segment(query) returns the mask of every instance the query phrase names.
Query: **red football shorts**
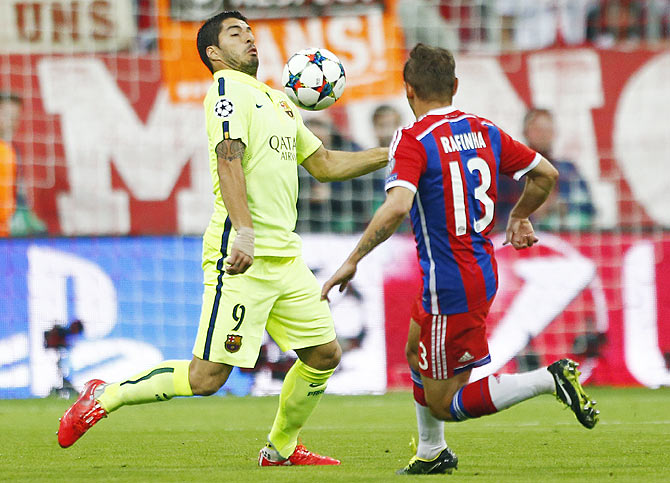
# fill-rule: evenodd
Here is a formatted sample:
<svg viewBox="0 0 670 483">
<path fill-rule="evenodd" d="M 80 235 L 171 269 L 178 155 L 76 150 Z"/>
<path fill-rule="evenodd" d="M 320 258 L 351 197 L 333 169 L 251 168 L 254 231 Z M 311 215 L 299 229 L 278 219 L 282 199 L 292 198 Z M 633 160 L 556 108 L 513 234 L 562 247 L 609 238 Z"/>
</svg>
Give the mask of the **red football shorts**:
<svg viewBox="0 0 670 483">
<path fill-rule="evenodd" d="M 491 361 L 486 334 L 486 320 L 493 298 L 483 305 L 469 312 L 445 315 L 435 315 L 424 312 L 420 294 L 412 305 L 411 317 L 421 327 L 418 354 L 420 371 L 423 376 L 433 379 L 444 380 L 464 371 L 487 364 Z"/>
</svg>

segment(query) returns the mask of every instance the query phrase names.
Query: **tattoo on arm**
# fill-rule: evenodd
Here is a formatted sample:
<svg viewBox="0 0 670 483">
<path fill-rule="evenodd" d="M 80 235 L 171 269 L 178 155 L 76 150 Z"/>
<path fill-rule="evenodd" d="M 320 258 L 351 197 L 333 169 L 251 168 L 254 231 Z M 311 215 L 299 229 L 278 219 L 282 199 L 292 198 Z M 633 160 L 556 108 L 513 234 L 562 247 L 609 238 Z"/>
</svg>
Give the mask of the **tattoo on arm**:
<svg viewBox="0 0 670 483">
<path fill-rule="evenodd" d="M 374 235 L 368 240 L 364 242 L 362 242 L 358 249 L 358 255 L 361 257 L 365 256 L 369 252 L 392 235 L 395 230 L 392 226 L 384 226 L 375 231 Z"/>
<path fill-rule="evenodd" d="M 245 150 L 245 146 L 243 142 L 238 139 L 232 140 L 223 140 L 217 145 L 215 150 L 217 155 L 218 159 L 223 160 L 231 162 L 237 159 L 242 159 L 244 155 Z"/>
</svg>

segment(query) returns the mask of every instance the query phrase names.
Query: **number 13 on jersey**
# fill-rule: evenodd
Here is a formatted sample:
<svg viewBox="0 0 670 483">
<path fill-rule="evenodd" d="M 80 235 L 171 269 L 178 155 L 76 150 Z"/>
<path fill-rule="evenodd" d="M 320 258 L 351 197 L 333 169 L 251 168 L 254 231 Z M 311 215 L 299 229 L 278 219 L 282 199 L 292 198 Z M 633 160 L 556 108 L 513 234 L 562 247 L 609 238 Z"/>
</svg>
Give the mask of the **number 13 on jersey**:
<svg viewBox="0 0 670 483">
<path fill-rule="evenodd" d="M 466 166 L 468 171 L 472 174 L 478 172 L 482 182 L 474 188 L 474 198 L 484 206 L 484 215 L 475 221 L 473 227 L 475 232 L 479 233 L 486 229 L 493 219 L 494 215 L 494 203 L 487 193 L 491 185 L 491 175 L 489 166 L 483 158 L 473 157 L 468 160 Z M 454 206 L 455 227 L 457 236 L 461 236 L 467 234 L 468 221 L 468 217 L 466 212 L 465 201 L 466 192 L 460 169 L 460 163 L 457 161 L 450 161 L 449 166 Z"/>
</svg>

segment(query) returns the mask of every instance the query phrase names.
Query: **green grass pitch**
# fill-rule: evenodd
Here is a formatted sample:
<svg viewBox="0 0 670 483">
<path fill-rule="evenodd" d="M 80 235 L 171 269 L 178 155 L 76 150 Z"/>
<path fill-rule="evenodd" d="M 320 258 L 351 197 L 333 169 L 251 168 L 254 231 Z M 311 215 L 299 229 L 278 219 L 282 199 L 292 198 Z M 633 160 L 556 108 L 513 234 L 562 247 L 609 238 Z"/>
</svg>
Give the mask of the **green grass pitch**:
<svg viewBox="0 0 670 483">
<path fill-rule="evenodd" d="M 412 457 L 408 443 L 416 431 L 411 394 L 394 392 L 383 396 L 342 397 L 326 395 L 301 435 L 308 448 L 342 459 L 341 467 L 301 467 L 259 468 L 255 460 L 274 417 L 277 398 L 228 397 L 177 399 L 169 402 L 122 408 L 100 423 L 70 449 L 60 449 L 56 439 L 57 421 L 70 402 L 57 399 L 0 401 L 0 481 L 222 481 L 323 482 L 429 480 L 440 478 L 481 482 L 557 481 L 572 482 L 619 481 L 633 482 L 670 481 L 670 390 L 587 388 L 602 412 L 600 424 L 590 432 L 579 425 L 572 413 L 550 396 L 542 396 L 499 414 L 465 422 L 446 424 L 446 440 L 459 456 L 459 469 L 452 475 L 401 477 L 393 473 Z"/>
</svg>

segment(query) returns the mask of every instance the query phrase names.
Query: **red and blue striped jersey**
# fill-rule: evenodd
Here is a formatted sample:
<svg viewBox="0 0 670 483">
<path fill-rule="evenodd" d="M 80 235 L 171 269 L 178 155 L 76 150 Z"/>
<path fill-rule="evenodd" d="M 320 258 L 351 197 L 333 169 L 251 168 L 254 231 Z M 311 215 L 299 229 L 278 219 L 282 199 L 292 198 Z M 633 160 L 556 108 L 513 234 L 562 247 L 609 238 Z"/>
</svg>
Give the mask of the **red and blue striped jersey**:
<svg viewBox="0 0 670 483">
<path fill-rule="evenodd" d="M 516 141 L 488 120 L 462 112 L 452 107 L 445 107 L 430 111 L 411 125 L 396 131 L 390 147 L 389 175 L 386 180 L 386 190 L 399 186 L 407 188 L 416 193 L 410 213 L 423 280 L 423 306 L 426 312 L 434 314 L 450 314 L 470 311 L 485 303 L 495 295 L 498 283 L 497 268 L 493 246 L 488 236 L 494 224 L 498 177 L 501 172 L 518 180 L 540 162 L 541 156 L 523 144 Z"/>
</svg>

